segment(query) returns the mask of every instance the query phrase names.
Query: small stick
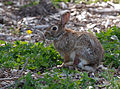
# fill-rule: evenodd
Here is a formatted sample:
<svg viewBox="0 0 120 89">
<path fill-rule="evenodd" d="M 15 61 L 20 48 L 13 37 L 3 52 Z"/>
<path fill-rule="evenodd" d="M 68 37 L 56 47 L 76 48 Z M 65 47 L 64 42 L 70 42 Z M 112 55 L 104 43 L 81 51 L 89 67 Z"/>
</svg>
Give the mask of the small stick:
<svg viewBox="0 0 120 89">
<path fill-rule="evenodd" d="M 20 75 L 21 75 L 24 69 L 28 62 L 29 58 L 29 56 L 26 60 L 26 61 L 22 69 L 19 74 Z"/>
<path fill-rule="evenodd" d="M 0 78 L 0 81 L 10 81 L 18 79 L 20 77 L 15 77 L 11 78 Z"/>
<path fill-rule="evenodd" d="M 6 78 L 0 79 L 0 81 L 6 81 L 6 80 L 10 81 L 16 79 L 17 79 L 21 76 L 17 77 L 11 78 Z M 24 69 L 28 62 L 29 58 L 29 56 L 26 60 L 26 61 L 21 71 L 20 71 L 19 75 L 21 75 Z M 5 86 L 1 88 L 0 89 L 5 89 L 11 86 L 15 85 L 15 80 L 14 82 Z"/>
<path fill-rule="evenodd" d="M 4 78 L 0 79 L 0 81 L 9 81 L 16 80 L 16 79 L 20 78 L 20 76 L 18 77 L 8 78 Z M 29 58 L 29 56 L 26 60 L 26 61 L 22 69 L 19 74 L 21 75 L 24 69 L 28 62 Z M 15 81 L 14 82 L 5 86 L 1 88 L 0 89 L 5 89 L 11 86 L 15 85 Z M 51 70 L 51 68 L 48 69 Z M 54 68 L 55 68 L 55 67 L 54 66 Z"/>
</svg>

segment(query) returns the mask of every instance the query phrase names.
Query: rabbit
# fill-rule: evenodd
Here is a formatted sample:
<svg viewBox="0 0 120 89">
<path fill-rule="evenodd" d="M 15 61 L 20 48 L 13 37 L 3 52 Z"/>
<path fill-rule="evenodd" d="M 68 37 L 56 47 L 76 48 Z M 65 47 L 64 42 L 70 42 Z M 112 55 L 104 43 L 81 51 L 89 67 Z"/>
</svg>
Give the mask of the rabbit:
<svg viewBox="0 0 120 89">
<path fill-rule="evenodd" d="M 65 26 L 69 20 L 70 18 L 70 13 L 69 11 L 65 11 L 61 16 L 61 20 L 58 22 L 49 26 L 50 27 L 46 28 L 46 32 L 44 34 L 45 38 L 49 40 L 53 40 L 53 43 L 55 48 L 60 54 L 64 59 L 64 63 L 60 66 L 63 67 L 75 66 L 83 70 L 90 71 L 95 71 L 100 64 L 104 56 L 104 50 L 101 44 L 97 38 L 91 33 L 85 31 L 79 32 L 81 31 L 76 31 L 71 29 L 65 28 Z"/>
</svg>

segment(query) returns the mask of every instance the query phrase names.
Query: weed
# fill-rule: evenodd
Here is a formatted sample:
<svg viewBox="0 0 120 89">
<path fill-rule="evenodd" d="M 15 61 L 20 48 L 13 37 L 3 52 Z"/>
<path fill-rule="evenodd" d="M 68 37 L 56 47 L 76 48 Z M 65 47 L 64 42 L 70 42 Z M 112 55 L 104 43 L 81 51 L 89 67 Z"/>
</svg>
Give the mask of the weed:
<svg viewBox="0 0 120 89">
<path fill-rule="evenodd" d="M 4 67 L 17 68 L 17 67 L 22 68 L 23 64 L 24 64 L 27 57 L 29 57 L 30 58 L 28 63 L 26 67 L 27 68 L 32 70 L 36 69 L 37 70 L 44 70 L 42 69 L 52 67 L 54 66 L 62 63 L 61 60 L 62 59 L 59 53 L 54 49 L 52 45 L 51 45 L 47 47 L 44 46 L 44 43 L 38 43 L 40 42 L 33 44 L 31 43 L 29 44 L 26 42 L 17 41 L 12 44 L 4 42 L 5 41 L 0 41 L 1 44 L 6 44 L 3 46 L 1 46 L 0 53 L 0 63 L 1 67 Z"/>
<path fill-rule="evenodd" d="M 107 32 L 102 31 L 102 32 L 98 34 L 99 33 L 96 34 L 98 38 L 102 44 L 104 48 L 105 52 L 105 56 L 103 61 L 105 65 L 108 65 L 112 63 L 112 67 L 113 65 L 116 69 L 119 65 L 120 67 L 120 28 L 118 28 L 115 26 L 113 28 L 109 28 L 109 29 L 105 31 Z"/>
</svg>

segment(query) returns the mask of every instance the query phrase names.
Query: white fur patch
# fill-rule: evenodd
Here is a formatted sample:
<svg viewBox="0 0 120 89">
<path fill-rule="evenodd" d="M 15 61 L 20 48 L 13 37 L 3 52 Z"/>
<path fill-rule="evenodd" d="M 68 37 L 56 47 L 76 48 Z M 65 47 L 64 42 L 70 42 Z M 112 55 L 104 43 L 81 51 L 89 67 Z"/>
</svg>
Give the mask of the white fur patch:
<svg viewBox="0 0 120 89">
<path fill-rule="evenodd" d="M 75 57 L 75 51 L 74 51 L 70 54 L 70 58 L 74 61 Z"/>
<path fill-rule="evenodd" d="M 90 41 L 93 47 L 94 45 L 95 47 L 95 43 L 93 39 L 90 39 Z"/>
<path fill-rule="evenodd" d="M 83 70 L 84 65 L 87 64 L 87 61 L 83 59 L 80 59 L 80 64 L 79 62 L 78 67 L 82 68 Z"/>
<path fill-rule="evenodd" d="M 63 65 L 68 66 L 74 65 L 72 64 L 75 62 L 70 61 L 71 62 L 68 62 Z"/>
</svg>

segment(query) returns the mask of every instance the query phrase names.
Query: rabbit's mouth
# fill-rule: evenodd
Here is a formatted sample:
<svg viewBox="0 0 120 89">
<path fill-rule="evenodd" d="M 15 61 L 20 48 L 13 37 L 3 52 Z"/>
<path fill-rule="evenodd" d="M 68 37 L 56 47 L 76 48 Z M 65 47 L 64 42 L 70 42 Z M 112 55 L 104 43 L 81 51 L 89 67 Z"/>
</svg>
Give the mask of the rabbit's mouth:
<svg viewBox="0 0 120 89">
<path fill-rule="evenodd" d="M 54 40 L 56 38 L 52 35 L 48 34 L 46 35 L 45 33 L 45 38 L 49 40 Z"/>
<path fill-rule="evenodd" d="M 46 39 L 50 40 L 54 40 L 56 38 L 52 37 L 47 37 Z"/>
<path fill-rule="evenodd" d="M 46 36 L 45 38 L 49 40 L 58 40 L 58 38 L 53 36 L 49 36 L 49 37 Z"/>
</svg>

